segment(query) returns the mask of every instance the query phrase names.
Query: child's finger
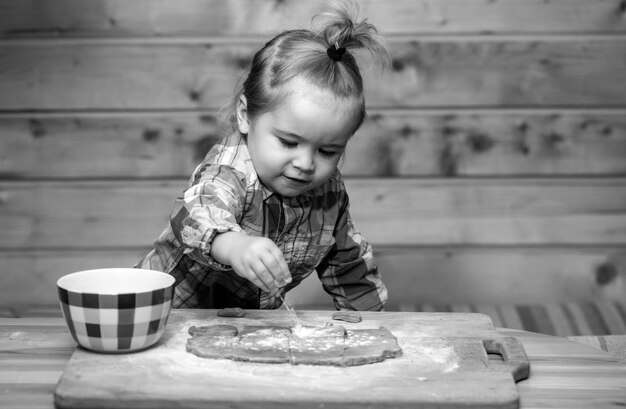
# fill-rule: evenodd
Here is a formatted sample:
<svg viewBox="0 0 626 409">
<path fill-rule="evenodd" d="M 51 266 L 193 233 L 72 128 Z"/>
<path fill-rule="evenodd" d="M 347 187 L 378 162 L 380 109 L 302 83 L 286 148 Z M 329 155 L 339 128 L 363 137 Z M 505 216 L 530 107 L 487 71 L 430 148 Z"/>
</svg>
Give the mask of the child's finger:
<svg viewBox="0 0 626 409">
<path fill-rule="evenodd" d="M 258 287 L 265 291 L 270 293 L 274 291 L 276 286 L 273 274 L 271 272 L 266 266 L 264 262 L 260 259 L 252 263 L 250 266 L 254 275 L 260 283 L 261 285 L 255 283 Z"/>
<path fill-rule="evenodd" d="M 255 272 L 251 269 L 243 271 L 240 275 L 238 272 L 238 275 L 245 278 L 264 291 L 268 291 L 267 287 L 262 280 L 258 277 L 256 272 Z"/>
<path fill-rule="evenodd" d="M 281 251 L 277 248 L 274 254 L 276 260 L 278 265 L 278 271 L 280 271 L 280 277 L 282 278 L 282 282 L 284 282 L 283 286 L 291 282 L 292 279 L 289 267 Z"/>
<path fill-rule="evenodd" d="M 290 283 L 292 281 L 292 277 L 290 272 L 289 267 L 281 252 L 280 256 L 279 263 L 282 267 L 282 271 L 284 272 L 285 278 L 286 283 Z"/>
<path fill-rule="evenodd" d="M 288 267 L 280 250 L 276 249 L 276 252 L 269 252 L 265 254 L 262 258 L 262 260 L 269 272 L 272 274 L 274 282 L 278 287 L 283 287 L 291 281 L 291 275 Z"/>
<path fill-rule="evenodd" d="M 257 273 L 251 270 L 249 274 L 248 273 L 248 278 L 251 282 L 262 290 L 265 291 L 270 291 L 269 289 L 262 280 L 258 277 Z"/>
</svg>

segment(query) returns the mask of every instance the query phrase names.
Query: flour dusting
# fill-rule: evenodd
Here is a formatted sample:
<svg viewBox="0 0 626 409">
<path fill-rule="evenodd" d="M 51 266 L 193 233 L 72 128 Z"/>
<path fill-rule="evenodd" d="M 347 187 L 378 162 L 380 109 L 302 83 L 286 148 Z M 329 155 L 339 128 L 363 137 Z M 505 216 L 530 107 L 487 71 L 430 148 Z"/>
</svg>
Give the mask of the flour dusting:
<svg viewBox="0 0 626 409">
<path fill-rule="evenodd" d="M 457 371 L 460 367 L 460 358 L 455 351 L 454 347 L 448 344 L 440 338 L 435 338 L 425 337 L 418 340 L 413 340 L 412 344 L 402 345 L 406 357 L 410 355 L 412 363 L 426 369 L 428 369 L 443 373 L 449 373 Z"/>
</svg>

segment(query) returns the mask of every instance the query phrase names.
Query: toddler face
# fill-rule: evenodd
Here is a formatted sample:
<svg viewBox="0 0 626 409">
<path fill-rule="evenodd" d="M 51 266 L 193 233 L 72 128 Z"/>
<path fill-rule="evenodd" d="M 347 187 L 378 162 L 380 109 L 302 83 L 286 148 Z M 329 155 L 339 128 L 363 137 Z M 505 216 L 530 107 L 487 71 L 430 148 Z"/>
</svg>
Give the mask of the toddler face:
<svg viewBox="0 0 626 409">
<path fill-rule="evenodd" d="M 326 182 L 334 173 L 348 141 L 354 130 L 354 114 L 359 106 L 359 100 L 355 98 L 345 99 L 337 98 L 330 92 L 304 82 L 295 78 L 287 85 L 291 90 L 273 111 L 261 114 L 249 123 L 247 143 L 251 158 L 260 180 L 270 190 L 286 197 L 293 197 L 315 188 Z"/>
</svg>

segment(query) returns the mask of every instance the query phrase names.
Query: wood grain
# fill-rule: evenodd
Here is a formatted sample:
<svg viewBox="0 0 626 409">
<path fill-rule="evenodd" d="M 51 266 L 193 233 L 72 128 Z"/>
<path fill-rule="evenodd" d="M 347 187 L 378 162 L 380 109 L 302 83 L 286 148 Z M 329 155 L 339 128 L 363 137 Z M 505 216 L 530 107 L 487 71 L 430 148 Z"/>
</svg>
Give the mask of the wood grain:
<svg viewBox="0 0 626 409">
<path fill-rule="evenodd" d="M 1 319 L 0 324 L 0 359 L 3 363 L 0 369 L 0 408 L 53 408 L 53 396 L 54 386 L 64 371 L 68 360 L 75 348 L 75 344 L 70 335 L 64 322 L 60 319 L 49 320 L 33 319 L 27 322 L 14 319 Z"/>
<path fill-rule="evenodd" d="M 527 40 L 483 39 L 450 41 L 414 39 L 392 42 L 393 68 L 381 75 L 378 69 L 365 69 L 367 101 L 371 107 L 415 108 L 420 107 L 544 107 L 555 106 L 578 107 L 615 107 L 626 103 L 626 41 L 621 37 L 603 37 L 584 40 L 567 38 L 556 41 L 537 39 Z M 94 44 L 65 42 L 43 43 L 37 41 L 29 43 L 0 44 L 0 110 L 175 109 L 217 109 L 229 100 L 242 70 L 262 43 L 180 43 L 168 44 L 98 43 Z"/>
<path fill-rule="evenodd" d="M 626 240 L 626 179 L 545 179 L 541 180 L 519 179 L 450 179 L 425 180 L 392 178 L 388 179 L 352 179 L 345 181 L 352 202 L 351 213 L 359 228 L 373 244 L 398 245 L 560 245 L 623 244 Z M 12 234 L 0 236 L 0 248 L 70 248 L 149 246 L 165 226 L 175 199 L 187 185 L 185 180 L 153 181 L 33 182 L 0 182 L 0 228 Z"/>
<path fill-rule="evenodd" d="M 591 112 L 578 110 L 553 111 L 493 110 L 393 111 L 369 110 L 370 117 L 351 140 L 341 168 L 344 176 L 485 176 L 626 175 L 626 110 L 608 110 Z M 214 113 L 176 112 L 163 113 L 151 112 L 134 113 L 104 112 L 105 113 L 13 114 L 0 115 L 0 177 L 19 179 L 44 178 L 187 178 L 204 155 L 221 135 Z"/>
<path fill-rule="evenodd" d="M 501 334 L 514 336 L 521 340 L 531 360 L 532 373 L 530 378 L 518 385 L 522 398 L 520 407 L 537 408 L 545 408 L 562 406 L 567 408 L 610 407 L 619 406 L 625 401 L 623 387 L 611 381 L 611 377 L 621 377 L 626 371 L 623 362 L 615 367 L 610 363 L 616 359 L 574 342 L 563 343 L 562 338 L 511 330 L 501 330 Z M 585 377 L 582 373 L 594 378 L 586 382 Z M 592 391 L 598 387 L 598 394 Z M 561 394 L 566 391 L 565 395 Z"/>
<path fill-rule="evenodd" d="M 304 2 L 290 1 L 277 4 L 271 1 L 233 0 L 226 3 L 218 0 L 184 0 L 184 8 L 164 0 L 151 1 L 137 0 L 130 3 L 122 0 L 106 0 L 90 1 L 88 5 L 79 0 L 67 0 L 57 3 L 17 0 L 4 0 L 0 5 L 0 36 L 10 38 L 105 37 L 218 36 L 250 36 L 265 35 L 291 27 L 308 27 L 311 16 L 317 12 L 323 2 L 318 0 Z M 594 32 L 620 33 L 626 31 L 620 0 L 603 0 L 591 2 L 583 0 L 553 0 L 546 2 L 526 0 L 487 2 L 480 0 L 399 0 L 391 2 L 384 0 L 359 1 L 363 13 L 386 35 L 420 34 L 567 33 Z"/>
</svg>

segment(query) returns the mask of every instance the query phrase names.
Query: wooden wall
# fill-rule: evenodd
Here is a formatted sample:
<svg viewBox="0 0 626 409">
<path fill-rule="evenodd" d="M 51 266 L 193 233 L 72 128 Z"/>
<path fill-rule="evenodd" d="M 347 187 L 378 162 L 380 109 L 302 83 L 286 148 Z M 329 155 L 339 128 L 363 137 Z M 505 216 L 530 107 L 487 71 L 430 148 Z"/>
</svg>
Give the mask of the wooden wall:
<svg viewBox="0 0 626 409">
<path fill-rule="evenodd" d="M 626 3 L 622 0 L 361 0 L 362 11 L 390 40 L 394 61 L 387 73 L 365 68 L 370 119 L 352 140 L 343 168 L 351 192 L 353 216 L 374 247 L 395 307 L 412 302 L 493 303 L 626 299 Z M 242 68 L 266 39 L 284 28 L 306 27 L 322 1 L 265 0 L 0 0 L 0 306 L 56 302 L 55 280 L 63 274 L 85 268 L 133 265 L 165 225 L 174 198 L 184 187 L 191 170 L 217 138 L 215 111 L 230 97 Z M 316 282 L 310 280 L 293 295 L 298 303 L 329 303 Z"/>
</svg>

